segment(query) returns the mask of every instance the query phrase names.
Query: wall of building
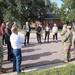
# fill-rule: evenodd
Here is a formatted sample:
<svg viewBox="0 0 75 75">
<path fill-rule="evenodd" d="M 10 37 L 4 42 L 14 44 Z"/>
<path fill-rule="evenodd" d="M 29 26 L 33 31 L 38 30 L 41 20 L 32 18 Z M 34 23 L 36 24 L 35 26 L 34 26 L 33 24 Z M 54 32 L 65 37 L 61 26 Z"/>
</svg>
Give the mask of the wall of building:
<svg viewBox="0 0 75 75">
<path fill-rule="evenodd" d="M 42 21 L 42 25 L 45 26 L 46 24 L 50 24 L 51 27 L 53 27 L 54 23 L 56 23 L 58 27 L 62 27 L 63 26 L 63 22 L 62 24 L 61 19 L 45 19 Z"/>
</svg>

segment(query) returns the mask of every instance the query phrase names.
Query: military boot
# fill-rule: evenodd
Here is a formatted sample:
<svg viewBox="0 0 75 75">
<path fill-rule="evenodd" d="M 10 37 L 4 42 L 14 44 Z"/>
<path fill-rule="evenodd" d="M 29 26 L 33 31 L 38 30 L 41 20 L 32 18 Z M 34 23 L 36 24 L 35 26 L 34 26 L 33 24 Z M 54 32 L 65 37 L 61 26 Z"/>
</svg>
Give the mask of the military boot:
<svg viewBox="0 0 75 75">
<path fill-rule="evenodd" d="M 75 56 L 75 52 L 74 50 L 72 54 L 73 56 L 74 58 Z"/>
<path fill-rule="evenodd" d="M 64 59 L 65 64 L 66 63 L 69 63 L 69 60 Z"/>
</svg>

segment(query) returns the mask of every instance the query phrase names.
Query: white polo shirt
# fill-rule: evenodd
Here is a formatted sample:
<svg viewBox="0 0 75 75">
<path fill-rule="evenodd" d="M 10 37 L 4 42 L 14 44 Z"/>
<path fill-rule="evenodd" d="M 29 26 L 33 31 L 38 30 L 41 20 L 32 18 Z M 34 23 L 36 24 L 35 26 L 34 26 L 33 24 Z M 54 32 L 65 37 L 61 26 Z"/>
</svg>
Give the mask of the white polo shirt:
<svg viewBox="0 0 75 75">
<path fill-rule="evenodd" d="M 52 30 L 53 33 L 58 33 L 58 27 L 53 27 Z"/>
<path fill-rule="evenodd" d="M 13 49 L 21 49 L 22 47 L 23 42 L 24 44 L 24 39 L 19 36 L 18 34 L 12 33 L 10 37 L 10 39 L 11 45 Z"/>
<path fill-rule="evenodd" d="M 50 31 L 50 27 L 45 27 L 46 32 L 47 31 Z"/>
</svg>

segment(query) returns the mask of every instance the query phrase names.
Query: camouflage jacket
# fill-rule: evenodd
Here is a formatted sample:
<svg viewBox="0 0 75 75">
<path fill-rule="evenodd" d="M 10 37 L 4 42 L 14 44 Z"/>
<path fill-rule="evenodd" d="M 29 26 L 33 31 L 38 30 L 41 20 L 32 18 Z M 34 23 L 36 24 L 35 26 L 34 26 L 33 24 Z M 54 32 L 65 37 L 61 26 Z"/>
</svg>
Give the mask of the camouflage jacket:
<svg viewBox="0 0 75 75">
<path fill-rule="evenodd" d="M 67 31 L 63 30 L 62 29 L 61 35 L 60 33 L 62 40 L 63 43 L 65 41 L 63 40 L 65 35 Z"/>
<path fill-rule="evenodd" d="M 72 32 L 67 32 L 64 36 L 63 40 L 65 43 L 69 43 L 72 44 L 73 35 Z"/>
<path fill-rule="evenodd" d="M 1 37 L 0 38 L 0 55 L 3 54 L 3 47 Z"/>
</svg>

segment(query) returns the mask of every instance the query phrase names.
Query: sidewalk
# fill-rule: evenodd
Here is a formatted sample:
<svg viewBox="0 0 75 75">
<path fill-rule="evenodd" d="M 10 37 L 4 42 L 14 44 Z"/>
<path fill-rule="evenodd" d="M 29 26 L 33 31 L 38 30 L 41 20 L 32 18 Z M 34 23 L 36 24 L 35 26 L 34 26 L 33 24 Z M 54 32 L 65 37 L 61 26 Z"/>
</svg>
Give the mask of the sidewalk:
<svg viewBox="0 0 75 75">
<path fill-rule="evenodd" d="M 64 67 L 68 64 L 64 63 L 55 63 L 57 64 L 54 64 L 50 65 L 52 64 L 48 65 L 40 66 L 28 68 L 24 70 L 21 71 L 26 73 L 27 72 L 42 70 L 46 69 L 50 68 L 48 69 L 55 67 L 55 68 L 60 67 Z M 1 75 L 17 75 L 17 73 L 16 72 L 12 72 L 12 73 L 0 74 Z M 69 62 L 75 64 L 75 61 L 71 61 L 73 62 Z"/>
<path fill-rule="evenodd" d="M 53 43 L 52 40 L 52 33 L 50 36 L 50 42 L 48 43 L 37 44 L 36 35 L 37 34 L 31 34 L 30 39 L 30 45 L 26 46 L 23 46 L 22 51 L 22 71 L 25 72 L 33 71 L 47 69 L 47 68 L 58 67 L 64 66 L 67 64 L 63 62 L 63 55 L 61 51 L 62 47 L 60 34 L 59 33 L 59 38 L 58 43 Z M 6 74 L 0 74 L 1 75 L 16 75 L 16 73 L 13 73 L 12 70 L 12 62 L 8 62 L 7 59 L 7 50 L 5 45 L 4 50 L 5 48 L 4 53 L 4 60 L 3 67 L 6 68 L 6 69 L 8 73 Z M 19 35 L 21 35 L 24 39 L 24 34 L 21 34 L 19 31 Z M 75 60 L 72 60 L 71 63 L 75 63 Z M 71 56 L 71 60 L 73 58 L 72 54 Z M 42 41 L 43 43 L 43 38 Z"/>
</svg>

